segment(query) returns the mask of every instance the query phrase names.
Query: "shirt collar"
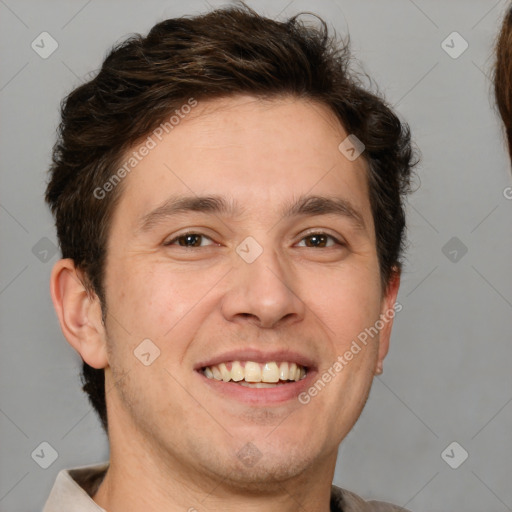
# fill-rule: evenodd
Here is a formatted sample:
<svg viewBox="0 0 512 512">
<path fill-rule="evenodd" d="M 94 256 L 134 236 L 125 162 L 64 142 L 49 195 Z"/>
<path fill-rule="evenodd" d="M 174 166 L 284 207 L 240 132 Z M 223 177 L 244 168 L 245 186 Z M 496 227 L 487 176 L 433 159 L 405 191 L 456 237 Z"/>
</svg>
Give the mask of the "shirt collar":
<svg viewBox="0 0 512 512">
<path fill-rule="evenodd" d="M 68 512 L 107 512 L 102 508 L 96 504 L 92 498 L 106 473 L 109 465 L 109 461 L 98 464 L 78 467 L 71 469 L 63 469 L 58 474 L 48 499 L 43 509 L 43 512 L 60 512 L 65 509 Z"/>
</svg>

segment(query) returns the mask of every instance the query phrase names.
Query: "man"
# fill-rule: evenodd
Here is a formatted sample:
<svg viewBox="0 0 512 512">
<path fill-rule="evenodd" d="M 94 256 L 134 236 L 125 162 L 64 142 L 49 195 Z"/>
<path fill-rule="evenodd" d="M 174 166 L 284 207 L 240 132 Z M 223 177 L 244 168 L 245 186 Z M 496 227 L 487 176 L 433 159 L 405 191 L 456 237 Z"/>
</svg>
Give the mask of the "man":
<svg viewBox="0 0 512 512">
<path fill-rule="evenodd" d="M 327 37 L 325 24 L 318 30 L 305 27 L 296 17 L 282 23 L 266 19 L 243 5 L 191 18 L 170 19 L 155 26 L 146 37 L 133 37 L 112 50 L 96 78 L 71 93 L 63 106 L 59 141 L 56 145 L 46 197 L 55 217 L 63 257 L 53 268 L 50 291 L 64 335 L 83 360 L 84 388 L 100 417 L 110 443 L 109 463 L 60 472 L 44 511 L 221 511 L 241 510 L 342 512 L 405 510 L 382 502 L 370 502 L 332 485 L 339 444 L 357 421 L 369 394 L 373 376 L 382 372 L 397 304 L 405 223 L 403 201 L 414 165 L 409 132 L 380 98 L 364 90 L 347 70 L 348 51 Z"/>
</svg>

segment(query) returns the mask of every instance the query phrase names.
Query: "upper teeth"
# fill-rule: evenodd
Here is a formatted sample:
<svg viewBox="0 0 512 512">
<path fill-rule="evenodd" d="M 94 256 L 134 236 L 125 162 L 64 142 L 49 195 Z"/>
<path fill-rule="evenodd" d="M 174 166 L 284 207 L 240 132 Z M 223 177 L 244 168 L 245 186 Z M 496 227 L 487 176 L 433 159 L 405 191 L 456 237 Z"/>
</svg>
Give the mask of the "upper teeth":
<svg viewBox="0 0 512 512">
<path fill-rule="evenodd" d="M 207 378 L 226 381 L 227 382 L 231 380 L 236 382 L 244 380 L 247 382 L 257 382 L 276 383 L 280 380 L 286 380 L 297 381 L 305 377 L 306 373 L 305 368 L 292 362 L 283 362 L 279 363 L 273 362 L 269 362 L 262 364 L 250 361 L 243 362 L 237 361 L 232 362 L 223 363 L 206 367 L 202 370 Z"/>
</svg>

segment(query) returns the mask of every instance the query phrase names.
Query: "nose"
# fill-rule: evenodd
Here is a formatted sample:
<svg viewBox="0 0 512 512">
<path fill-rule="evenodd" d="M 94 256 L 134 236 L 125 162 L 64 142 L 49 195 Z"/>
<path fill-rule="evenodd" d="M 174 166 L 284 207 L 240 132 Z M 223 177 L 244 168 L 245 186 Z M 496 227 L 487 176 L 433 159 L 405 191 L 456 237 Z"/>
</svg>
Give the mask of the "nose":
<svg viewBox="0 0 512 512">
<path fill-rule="evenodd" d="M 276 328 L 284 325 L 299 322 L 303 319 L 306 307 L 303 301 L 296 292 L 297 282 L 290 267 L 284 263 L 276 252 L 265 248 L 261 255 L 254 261 L 250 263 L 235 255 L 235 269 L 229 273 L 230 283 L 222 303 L 222 311 L 225 318 L 229 321 L 237 323 L 249 322 L 261 328 Z"/>
</svg>

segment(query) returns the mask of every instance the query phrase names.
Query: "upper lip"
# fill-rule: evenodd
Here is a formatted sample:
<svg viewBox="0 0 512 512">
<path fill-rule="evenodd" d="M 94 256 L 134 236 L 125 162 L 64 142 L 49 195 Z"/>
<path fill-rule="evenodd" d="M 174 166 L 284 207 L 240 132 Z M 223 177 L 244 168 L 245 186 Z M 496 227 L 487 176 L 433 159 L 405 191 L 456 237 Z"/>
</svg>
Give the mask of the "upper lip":
<svg viewBox="0 0 512 512">
<path fill-rule="evenodd" d="M 247 349 L 237 349 L 220 354 L 206 360 L 200 362 L 195 365 L 194 369 L 199 370 L 205 367 L 216 365 L 220 363 L 231 361 L 251 361 L 259 363 L 274 362 L 294 362 L 311 370 L 315 368 L 315 364 L 312 359 L 307 356 L 294 351 L 286 350 L 268 351 L 264 352 L 257 349 L 245 348 Z"/>
</svg>

